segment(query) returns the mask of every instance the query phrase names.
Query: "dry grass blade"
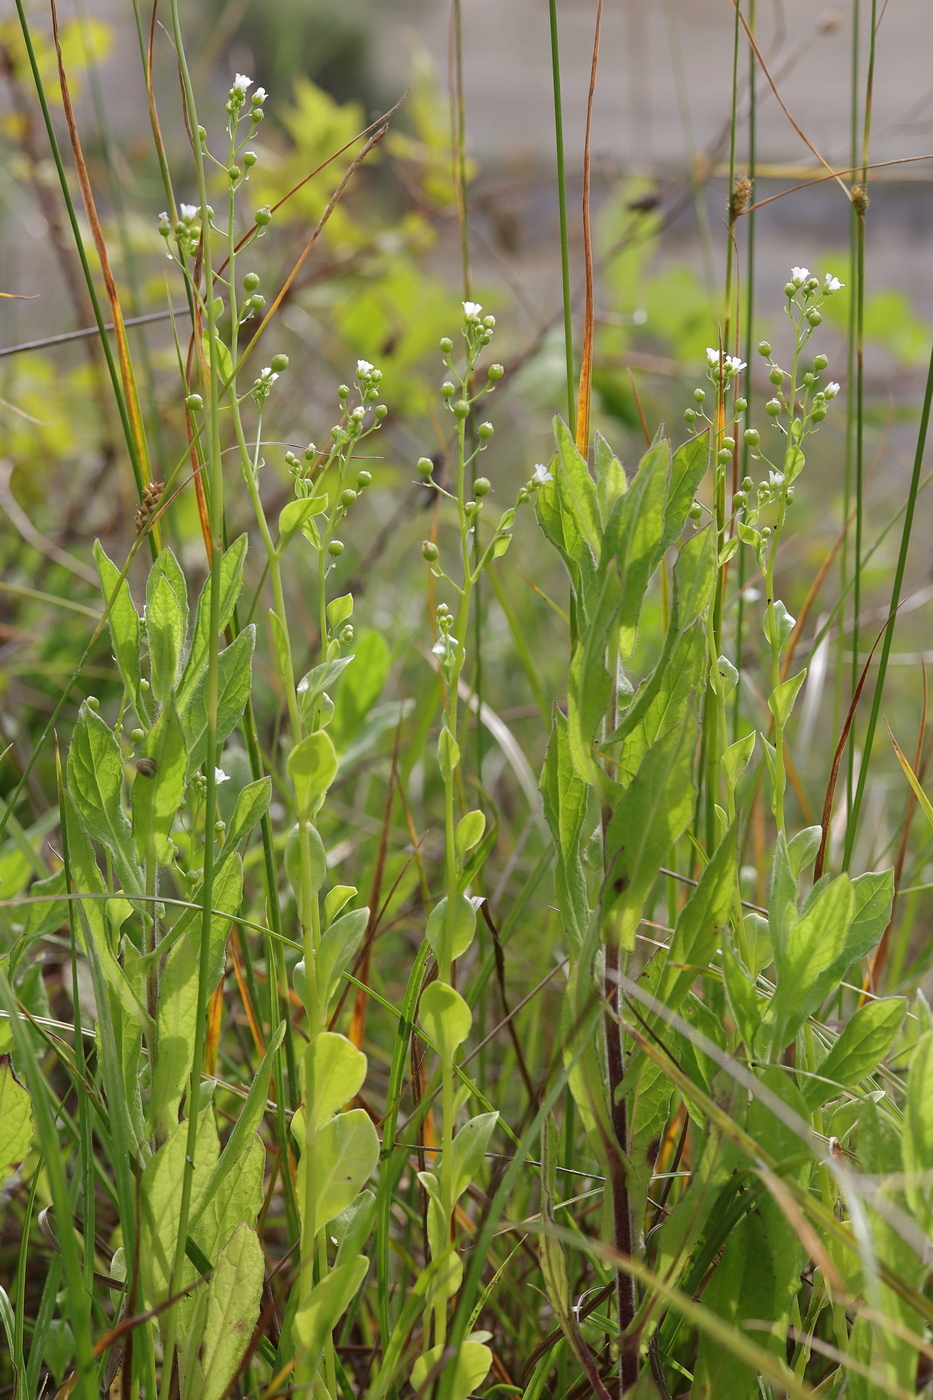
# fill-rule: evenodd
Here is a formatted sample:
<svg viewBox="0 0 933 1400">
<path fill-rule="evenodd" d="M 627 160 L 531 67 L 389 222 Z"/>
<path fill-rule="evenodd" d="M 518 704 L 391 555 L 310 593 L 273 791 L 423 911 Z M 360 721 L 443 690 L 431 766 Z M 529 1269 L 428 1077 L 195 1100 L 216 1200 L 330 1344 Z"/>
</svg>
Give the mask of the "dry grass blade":
<svg viewBox="0 0 933 1400">
<path fill-rule="evenodd" d="M 586 457 L 589 444 L 589 429 L 592 389 L 593 345 L 595 329 L 595 302 L 591 223 L 591 129 L 596 86 L 603 6 L 603 0 L 598 0 L 587 107 L 584 149 L 582 211 L 585 270 L 585 301 L 584 324 L 576 426 L 576 446 L 581 455 Z"/>
</svg>

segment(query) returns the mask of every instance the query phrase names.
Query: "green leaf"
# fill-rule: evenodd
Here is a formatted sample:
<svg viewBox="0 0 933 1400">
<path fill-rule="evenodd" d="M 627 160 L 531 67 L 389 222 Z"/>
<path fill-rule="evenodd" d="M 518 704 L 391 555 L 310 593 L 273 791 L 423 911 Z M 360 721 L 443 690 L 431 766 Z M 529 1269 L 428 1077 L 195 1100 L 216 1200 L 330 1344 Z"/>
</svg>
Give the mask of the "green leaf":
<svg viewBox="0 0 933 1400">
<path fill-rule="evenodd" d="M 795 835 L 788 844 L 788 858 L 793 879 L 798 880 L 801 874 L 815 859 L 822 837 L 822 828 L 818 824 L 803 829 Z"/>
<path fill-rule="evenodd" d="M 589 918 L 587 892 L 581 857 L 581 842 L 589 795 L 588 785 L 578 775 L 571 760 L 566 718 L 555 704 L 553 711 L 552 728 L 540 781 L 545 816 L 556 850 L 555 888 L 560 915 L 575 953 L 579 950 Z"/>
<path fill-rule="evenodd" d="M 330 1269 L 326 1276 L 319 1281 L 300 1304 L 294 1316 L 293 1333 L 298 1343 L 312 1358 L 320 1355 L 327 1339 L 356 1295 L 368 1271 L 369 1261 L 365 1256 L 356 1255 Z"/>
<path fill-rule="evenodd" d="M 370 911 L 367 906 L 347 913 L 336 919 L 323 933 L 317 956 L 317 973 L 322 1003 L 328 1008 L 342 982 L 342 974 L 353 958 L 362 941 L 368 923 Z"/>
<path fill-rule="evenodd" d="M 185 1171 L 188 1124 L 182 1121 L 147 1163 L 140 1182 L 140 1207 L 139 1246 L 140 1276 L 147 1305 L 154 1306 L 168 1297 L 176 1247 L 181 1206 L 180 1182 Z M 191 1177 L 191 1212 L 196 1213 L 201 1205 L 218 1158 L 219 1143 L 211 1109 L 207 1108 L 200 1113 L 198 1132 L 198 1150 Z M 183 1286 L 190 1286 L 198 1275 L 186 1258 L 183 1268 Z"/>
<path fill-rule="evenodd" d="M 628 787 L 650 747 L 663 735 L 685 723 L 693 693 L 704 677 L 707 663 L 707 645 L 704 628 L 695 625 L 676 643 L 668 664 L 664 665 L 655 688 L 652 677 L 646 684 L 652 684 L 651 700 L 644 712 L 638 713 L 637 721 L 629 731 L 623 723 L 619 730 L 625 729 L 625 743 L 617 757 L 618 765 L 613 774 L 621 786 Z M 641 687 L 632 707 L 632 711 L 640 710 Z"/>
<path fill-rule="evenodd" d="M 455 835 L 455 847 L 458 863 L 462 864 L 467 853 L 475 847 L 482 837 L 486 824 L 485 814 L 479 810 L 474 810 L 465 814 L 457 824 Z"/>
<path fill-rule="evenodd" d="M 933 1032 L 926 1032 L 919 1039 L 911 1057 L 906 1089 L 906 1102 L 902 1142 L 903 1168 L 907 1178 L 905 1185 L 907 1198 L 917 1221 L 923 1231 L 928 1234 L 933 1220 L 933 1208 L 931 1208 L 930 1165 L 933 1160 Z"/>
<path fill-rule="evenodd" d="M 304 825 L 308 844 L 308 893 L 315 895 L 321 889 L 326 877 L 326 853 L 320 836 L 313 824 L 307 821 Z M 286 841 L 284 863 L 287 877 L 297 900 L 302 897 L 302 871 L 300 842 L 302 828 L 300 822 L 292 828 Z"/>
<path fill-rule="evenodd" d="M 97 539 L 93 547 L 105 605 L 111 603 L 108 621 L 116 662 L 127 693 L 142 719 L 147 717 L 140 705 L 140 646 L 141 632 L 140 621 L 125 577 L 118 585 L 119 571 L 106 554 Z"/>
<path fill-rule="evenodd" d="M 750 761 L 755 746 L 757 735 L 753 730 L 748 735 L 732 744 L 723 752 L 721 762 L 730 787 L 734 787 Z"/>
<path fill-rule="evenodd" d="M 419 1010 L 419 1020 L 444 1063 L 452 1065 L 457 1049 L 469 1035 L 472 1024 L 472 1014 L 468 1005 L 459 993 L 449 984 L 436 980 L 428 985 L 421 994 Z"/>
<path fill-rule="evenodd" d="M 354 603 L 352 594 L 347 594 L 330 600 L 326 608 L 326 618 L 331 631 L 335 632 L 352 616 Z"/>
<path fill-rule="evenodd" d="M 328 734 L 321 729 L 310 734 L 293 748 L 287 759 L 287 768 L 294 787 L 297 814 L 300 821 L 310 821 L 335 777 L 338 764 L 335 748 Z"/>
<path fill-rule="evenodd" d="M 460 750 L 458 744 L 445 722 L 442 726 L 438 739 L 437 750 L 438 763 L 441 775 L 445 782 L 449 782 L 460 763 Z"/>
<path fill-rule="evenodd" d="M 767 1022 L 773 1029 L 773 1048 L 777 1052 L 790 1042 L 808 1017 L 822 1002 L 820 975 L 835 962 L 844 946 L 854 904 L 852 882 L 844 873 L 821 889 L 819 896 L 809 909 L 790 929 Z"/>
<path fill-rule="evenodd" d="M 805 668 L 795 676 L 781 683 L 772 691 L 768 701 L 769 708 L 779 726 L 784 726 L 789 718 L 794 706 L 799 691 L 807 674 L 807 669 Z"/>
<path fill-rule="evenodd" d="M 379 1157 L 379 1144 L 375 1127 L 364 1109 L 353 1109 L 339 1114 L 323 1124 L 303 1150 L 298 1173 L 299 1201 L 309 1238 L 345 1209 L 359 1194 L 375 1167 Z M 312 1183 L 313 1211 L 309 1217 L 306 1212 L 309 1176 Z"/>
<path fill-rule="evenodd" d="M 828 1099 L 837 1097 L 837 1087 L 848 1088 L 857 1085 L 863 1078 L 877 1070 L 895 1042 L 903 1022 L 907 1004 L 904 998 L 885 998 L 864 1004 L 855 1011 L 818 1069 L 819 1078 L 806 1080 L 802 1089 L 809 1108 L 816 1108 Z"/>
<path fill-rule="evenodd" d="M 290 501 L 280 512 L 278 521 L 279 539 L 276 552 L 281 556 L 294 536 L 306 523 L 314 515 L 326 507 L 328 498 L 319 496 L 311 498 L 301 498 Z"/>
<path fill-rule="evenodd" d="M 727 1238 L 722 1256 L 702 1294 L 703 1303 L 737 1330 L 751 1320 L 771 1322 L 775 1282 L 770 1247 L 760 1215 L 752 1213 L 741 1218 Z M 720 1400 L 724 1397 L 745 1397 L 751 1395 L 756 1386 L 756 1375 L 752 1366 L 729 1350 L 715 1334 L 700 1332 L 691 1393 L 692 1400 Z"/>
<path fill-rule="evenodd" d="M 130 824 L 123 809 L 123 756 L 114 734 L 96 711 L 85 702 L 80 707 L 67 760 L 67 781 L 74 802 L 88 835 L 102 844 L 111 856 L 125 890 L 130 894 L 142 893 L 142 877 L 136 862 Z"/>
<path fill-rule="evenodd" d="M 283 1020 L 270 1037 L 263 1059 L 254 1077 L 245 1102 L 224 1147 L 205 1194 L 205 1202 L 219 1198 L 221 1188 L 236 1165 L 245 1154 L 251 1142 L 258 1141 L 255 1136 L 266 1110 L 266 1103 L 274 1059 L 284 1039 L 286 1024 Z M 194 1229 L 197 1224 L 197 1217 L 192 1215 L 190 1228 Z"/>
<path fill-rule="evenodd" d="M 595 559 L 599 559 L 601 539 L 595 488 L 586 463 L 578 451 L 567 426 L 558 416 L 554 423 L 555 437 L 558 453 L 555 476 L 558 486 L 561 512 L 566 517 L 571 517 L 576 531 L 587 542 Z"/>
<path fill-rule="evenodd" d="M 733 910 L 738 870 L 738 824 L 734 823 L 722 840 L 701 874 L 696 888 L 679 913 L 668 953 L 655 995 L 671 1011 L 677 1011 L 698 973 L 705 969 L 721 942 L 723 930 L 727 928 Z"/>
<path fill-rule="evenodd" d="M 618 499 L 627 489 L 627 480 L 620 461 L 602 434 L 598 430 L 594 436 L 594 463 L 596 478 L 596 490 L 600 524 L 604 528 L 613 507 Z"/>
<path fill-rule="evenodd" d="M 198 600 L 192 642 L 187 662 L 177 691 L 176 702 L 180 713 L 186 708 L 207 663 L 211 626 L 211 597 L 214 575 L 209 573 Z M 218 635 L 222 634 L 232 619 L 234 609 L 242 587 L 243 570 L 249 537 L 244 533 L 233 542 L 224 554 L 219 565 L 219 604 Z"/>
<path fill-rule="evenodd" d="M 740 1036 L 750 1054 L 761 1023 L 761 1012 L 754 979 L 741 962 L 733 948 L 727 944 L 722 950 L 723 975 L 727 1001 Z"/>
<path fill-rule="evenodd" d="M 470 947 L 474 937 L 476 922 L 476 910 L 471 900 L 465 894 L 455 896 L 454 911 L 451 925 L 448 929 L 448 915 L 449 903 L 447 895 L 441 899 L 432 911 L 427 922 L 425 937 L 440 962 L 444 949 L 451 960 L 458 958 Z"/>
<path fill-rule="evenodd" d="M 301 1082 L 306 1128 L 306 1142 L 310 1140 L 326 1120 L 330 1118 L 354 1098 L 365 1080 L 367 1069 L 367 1058 L 345 1036 L 332 1032 L 321 1032 L 306 1046 L 302 1057 Z"/>
<path fill-rule="evenodd" d="M 33 1131 L 31 1102 L 27 1089 L 15 1078 L 10 1055 L 4 1054 L 0 1056 L 0 1184 L 12 1175 L 26 1157 L 32 1143 Z"/>
<path fill-rule="evenodd" d="M 187 589 L 183 573 L 171 549 L 167 547 L 161 551 L 151 568 L 147 582 L 146 597 L 145 628 L 148 641 L 152 692 L 159 704 L 165 704 L 172 692 L 179 674 L 187 635 L 188 615 Z"/>
<path fill-rule="evenodd" d="M 219 859 L 223 860 L 243 839 L 261 819 L 270 804 L 272 787 L 271 780 L 268 776 L 256 780 L 244 786 L 238 794 L 233 815 L 227 824 Z"/>
<path fill-rule="evenodd" d="M 670 445 L 665 439 L 651 448 L 641 459 L 638 470 L 626 493 L 617 503 L 608 522 L 602 547 L 601 570 L 607 570 L 611 563 L 618 568 L 622 589 L 622 601 L 618 616 L 619 632 L 619 655 L 624 661 L 634 650 L 637 624 L 649 580 L 663 553 L 664 515 L 667 496 L 667 480 L 671 464 Z"/>
<path fill-rule="evenodd" d="M 218 657 L 217 746 L 222 745 L 240 719 L 250 694 L 252 681 L 251 664 L 255 641 L 255 626 L 250 623 Z M 187 777 L 191 775 L 214 757 L 207 752 L 207 685 L 208 675 L 205 669 L 195 687 L 190 701 L 184 710 L 179 710 L 188 750 Z"/>
<path fill-rule="evenodd" d="M 707 433 L 703 433 L 686 442 L 674 452 L 671 460 L 669 484 L 664 515 L 664 525 L 660 548 L 662 552 L 679 538 L 699 485 L 707 471 L 709 459 L 709 446 Z"/>
<path fill-rule="evenodd" d="M 445 1394 L 448 1400 L 466 1400 L 484 1381 L 492 1364 L 492 1352 L 484 1341 L 472 1340 L 468 1338 L 458 1346 L 452 1366 L 445 1370 Z M 440 1359 L 446 1349 L 440 1343 L 422 1354 L 414 1363 L 411 1374 L 411 1386 L 416 1389 L 422 1385 L 430 1372 Z M 487 1338 L 489 1333 L 477 1334 Z"/>
<path fill-rule="evenodd" d="M 606 852 L 609 872 L 604 895 L 606 911 L 620 909 L 619 935 L 622 949 L 633 950 L 635 934 L 646 901 L 662 864 L 692 818 L 696 794 L 692 780 L 695 725 L 687 722 L 655 743 L 643 759 L 635 778 L 622 795 L 609 822 L 606 838 Z"/>
<path fill-rule="evenodd" d="M 477 1176 L 491 1137 L 499 1118 L 498 1112 L 490 1112 L 474 1117 L 462 1126 L 453 1139 L 451 1161 L 452 1199 L 457 1200 Z"/>
<path fill-rule="evenodd" d="M 322 663 L 315 667 L 303 677 L 296 688 L 299 710 L 304 721 L 309 724 L 313 721 L 316 707 L 327 686 L 332 684 L 354 659 L 353 655 Z"/>
<path fill-rule="evenodd" d="M 158 1141 L 163 1141 L 177 1124 L 179 1106 L 188 1086 L 194 1052 L 198 997 L 198 962 L 186 937 L 181 937 L 170 950 L 160 979 L 157 1018 L 156 1054 L 153 1070 L 149 1106 L 150 1129 Z"/>
<path fill-rule="evenodd" d="M 342 1211 L 330 1224 L 329 1234 L 339 1242 L 334 1267 L 339 1267 L 362 1249 L 371 1231 L 376 1211 L 376 1198 L 370 1190 L 364 1190 L 357 1199 Z"/>
<path fill-rule="evenodd" d="M 250 1340 L 258 1313 L 264 1274 L 264 1256 L 256 1231 L 241 1223 L 218 1255 L 203 1300 L 195 1294 L 198 1320 L 181 1351 L 180 1363 L 182 1400 L 220 1400 L 228 1393 Z"/>
<path fill-rule="evenodd" d="M 177 812 L 184 798 L 187 757 L 183 730 L 171 694 L 153 728 L 145 738 L 141 751 L 143 756 L 154 761 L 157 767 L 151 776 L 138 768 L 131 792 L 132 826 L 137 860 L 142 864 L 152 853 L 159 864 L 166 865 L 173 863 L 174 850 L 170 835 Z"/>
</svg>

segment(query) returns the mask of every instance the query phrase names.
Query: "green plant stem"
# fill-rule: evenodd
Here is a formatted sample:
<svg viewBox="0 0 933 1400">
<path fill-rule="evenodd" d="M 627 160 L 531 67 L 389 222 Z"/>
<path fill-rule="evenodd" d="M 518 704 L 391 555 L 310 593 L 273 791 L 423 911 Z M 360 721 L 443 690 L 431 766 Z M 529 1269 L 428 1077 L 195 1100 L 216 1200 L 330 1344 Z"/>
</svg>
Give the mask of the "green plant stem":
<svg viewBox="0 0 933 1400">
<path fill-rule="evenodd" d="M 218 354 L 210 219 L 206 213 L 208 202 L 204 155 L 198 135 L 197 111 L 183 43 L 177 0 L 171 0 L 172 29 L 187 113 L 194 136 L 193 146 L 202 223 L 202 252 L 209 367 L 208 450 L 208 502 L 212 546 L 211 556 L 210 623 L 206 691 L 207 740 L 204 865 L 202 887 L 203 906 L 199 940 L 197 1004 L 193 1058 L 187 1104 L 187 1134 L 184 1170 L 182 1176 L 177 1239 L 169 1292 L 178 1294 L 182 1283 L 198 1136 L 199 1094 L 206 1036 L 207 1005 L 212 990 L 209 986 L 211 915 L 216 858 L 215 829 L 217 806 L 216 762 L 221 578 L 220 573 L 223 530 L 223 484 L 220 427 L 220 396 L 221 368 Z M 177 1309 L 173 1306 L 167 1314 L 160 1400 L 169 1400 L 175 1361 Z"/>
</svg>

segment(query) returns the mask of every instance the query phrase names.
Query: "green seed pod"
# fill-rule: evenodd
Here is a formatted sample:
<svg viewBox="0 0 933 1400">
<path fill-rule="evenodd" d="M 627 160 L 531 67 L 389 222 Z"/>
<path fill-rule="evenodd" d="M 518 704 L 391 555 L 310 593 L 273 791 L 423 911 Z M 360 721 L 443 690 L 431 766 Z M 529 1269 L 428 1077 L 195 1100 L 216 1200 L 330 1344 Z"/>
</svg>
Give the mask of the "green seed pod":
<svg viewBox="0 0 933 1400">
<path fill-rule="evenodd" d="M 783 371 L 778 366 L 774 366 L 769 373 L 769 379 L 771 383 L 777 386 L 781 385 L 785 376 Z"/>
<path fill-rule="evenodd" d="M 735 439 L 730 436 L 724 436 L 722 440 L 722 448 L 727 450 L 731 453 L 735 447 Z"/>
<path fill-rule="evenodd" d="M 806 318 L 808 322 L 812 327 L 816 327 L 820 325 L 823 319 L 821 313 L 814 308 L 806 313 Z"/>
<path fill-rule="evenodd" d="M 760 435 L 758 430 L 750 428 L 745 430 L 743 436 L 745 444 L 750 447 L 756 447 L 759 443 Z"/>
<path fill-rule="evenodd" d="M 473 488 L 475 496 L 479 498 L 486 496 L 491 489 L 491 482 L 485 477 L 476 478 Z"/>
<path fill-rule="evenodd" d="M 779 400 L 772 398 L 765 406 L 765 410 L 768 415 L 774 418 L 778 417 L 782 410 L 782 406 Z"/>
<path fill-rule="evenodd" d="M 425 560 L 430 563 L 436 562 L 439 557 L 439 550 L 437 544 L 429 540 L 425 540 L 422 545 L 422 555 Z"/>
<path fill-rule="evenodd" d="M 338 557 L 344 552 L 345 546 L 343 542 L 338 539 L 332 539 L 327 546 L 328 553 L 333 557 Z"/>
<path fill-rule="evenodd" d="M 343 506 L 347 508 L 353 505 L 357 499 L 357 492 L 351 488 L 347 488 L 340 494 L 340 501 Z"/>
<path fill-rule="evenodd" d="M 717 454 L 717 463 L 722 466 L 726 465 L 732 461 L 732 454 L 731 450 L 727 448 L 722 448 Z"/>
<path fill-rule="evenodd" d="M 495 363 L 489 366 L 487 373 L 489 380 L 495 382 L 502 379 L 505 372 L 504 368 L 500 363 Z"/>
<path fill-rule="evenodd" d="M 470 407 L 469 403 L 465 399 L 461 399 L 452 405 L 452 411 L 455 417 L 459 420 L 463 420 L 469 415 Z"/>
<path fill-rule="evenodd" d="M 287 369 L 289 363 L 288 356 L 283 353 L 278 353 L 271 358 L 270 365 L 271 370 L 276 373 L 280 373 Z"/>
<path fill-rule="evenodd" d="M 695 411 L 689 408 L 684 411 L 684 419 L 687 425 L 692 427 L 694 424 L 697 416 Z"/>
<path fill-rule="evenodd" d="M 250 272 L 245 274 L 242 280 L 242 286 L 247 293 L 251 293 L 257 289 L 260 283 L 260 276 L 255 272 Z"/>
<path fill-rule="evenodd" d="M 698 404 L 702 404 L 705 399 L 706 395 L 704 390 L 698 388 L 694 390 L 693 398 Z"/>
<path fill-rule="evenodd" d="M 452 349 L 452 340 L 446 336 L 441 338 L 439 345 L 440 350 L 445 354 L 449 354 Z"/>
<path fill-rule="evenodd" d="M 88 696 L 86 700 L 86 704 L 89 709 L 95 712 L 99 710 L 100 701 L 98 697 L 94 696 Z"/>
<path fill-rule="evenodd" d="M 456 391 L 456 386 L 449 381 L 445 381 L 441 387 L 441 394 L 446 399 L 450 399 Z"/>
<path fill-rule="evenodd" d="M 192 393 L 186 397 L 185 402 L 187 408 L 193 412 L 198 412 L 203 410 L 204 404 L 202 396 L 196 393 Z"/>
<path fill-rule="evenodd" d="M 434 468 L 434 463 L 429 457 L 421 457 L 417 463 L 417 468 L 419 472 L 423 477 L 428 478 L 432 475 Z"/>
<path fill-rule="evenodd" d="M 258 158 L 256 153 L 252 151 L 245 151 L 242 156 L 244 167 L 248 170 L 256 163 Z"/>
<path fill-rule="evenodd" d="M 493 425 L 488 421 L 480 424 L 478 430 L 479 439 L 484 441 L 490 439 L 494 432 Z"/>
<path fill-rule="evenodd" d="M 815 357 L 813 363 L 814 370 L 817 372 L 823 371 L 828 365 L 828 359 L 826 355 L 820 354 Z"/>
<path fill-rule="evenodd" d="M 763 339 L 758 345 L 758 353 L 764 358 L 770 357 L 772 348 L 770 343 Z"/>
<path fill-rule="evenodd" d="M 366 470 L 361 470 L 357 476 L 357 486 L 358 490 L 363 490 L 372 483 L 372 474 Z"/>
<path fill-rule="evenodd" d="M 227 172 L 229 180 L 233 183 L 237 182 L 241 178 L 242 170 L 236 165 L 234 164 L 229 167 Z"/>
<path fill-rule="evenodd" d="M 264 206 L 254 212 L 254 222 L 258 228 L 264 228 L 271 222 L 272 216 L 269 206 Z M 254 120 L 256 115 L 254 112 Z"/>
</svg>

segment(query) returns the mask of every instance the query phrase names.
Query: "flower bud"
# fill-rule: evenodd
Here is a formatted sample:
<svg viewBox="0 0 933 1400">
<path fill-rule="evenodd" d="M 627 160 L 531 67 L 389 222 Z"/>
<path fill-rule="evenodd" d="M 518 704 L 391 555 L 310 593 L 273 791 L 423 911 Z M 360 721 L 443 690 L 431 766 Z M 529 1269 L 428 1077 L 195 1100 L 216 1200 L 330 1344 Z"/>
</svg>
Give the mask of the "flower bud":
<svg viewBox="0 0 933 1400">
<path fill-rule="evenodd" d="M 255 152 L 251 151 L 244 151 L 242 158 L 244 167 L 248 170 L 256 163 L 258 158 Z"/>
<path fill-rule="evenodd" d="M 487 421 L 480 424 L 478 430 L 479 439 L 484 441 L 490 439 L 494 432 L 493 425 Z"/>
<path fill-rule="evenodd" d="M 193 412 L 198 412 L 203 410 L 204 404 L 202 396 L 196 393 L 192 393 L 187 396 L 185 402 L 187 408 Z"/>
<path fill-rule="evenodd" d="M 727 448 L 722 448 L 717 454 L 717 463 L 722 466 L 726 465 L 732 461 L 732 452 Z"/>
<path fill-rule="evenodd" d="M 429 457 L 421 457 L 417 463 L 417 468 L 419 472 L 423 477 L 428 478 L 432 475 L 434 468 L 434 463 Z"/>
<path fill-rule="evenodd" d="M 765 339 L 758 343 L 758 353 L 764 358 L 770 357 L 772 347 Z"/>
<path fill-rule="evenodd" d="M 455 417 L 459 420 L 463 420 L 469 415 L 470 405 L 465 399 L 461 399 L 452 405 L 452 411 Z"/>
<path fill-rule="evenodd" d="M 332 539 L 327 546 L 328 553 L 333 557 L 338 557 L 344 552 L 345 546 L 343 542 L 338 539 Z"/>
<path fill-rule="evenodd" d="M 254 212 L 254 222 L 258 228 L 266 227 L 271 221 L 272 215 L 269 206 L 264 206 Z"/>
<path fill-rule="evenodd" d="M 798 289 L 792 281 L 785 284 L 784 290 L 786 298 L 792 299 Z"/>
<path fill-rule="evenodd" d="M 684 419 L 687 425 L 691 427 L 694 425 L 697 416 L 695 411 L 689 408 L 684 411 Z"/>
<path fill-rule="evenodd" d="M 257 289 L 260 283 L 260 276 L 255 272 L 250 272 L 245 274 L 242 280 L 242 286 L 247 293 L 252 293 Z"/>
<path fill-rule="evenodd" d="M 816 422 L 820 422 L 824 420 L 828 414 L 824 404 L 819 404 L 815 406 L 811 415 L 811 421 Z"/>
<path fill-rule="evenodd" d="M 735 399 L 735 409 L 736 413 L 742 413 L 747 409 L 748 405 L 747 400 L 741 396 Z"/>
<path fill-rule="evenodd" d="M 131 740 L 134 744 L 139 743 L 145 736 L 145 731 L 140 728 L 134 728 L 131 732 L 130 736 Z"/>
<path fill-rule="evenodd" d="M 505 373 L 503 365 L 495 363 L 489 366 L 487 373 L 489 380 L 494 382 L 502 379 Z"/>
<path fill-rule="evenodd" d="M 340 503 L 346 508 L 351 506 L 357 501 L 357 492 L 350 487 L 341 492 L 340 499 Z"/>
<path fill-rule="evenodd" d="M 784 377 L 784 372 L 777 366 L 775 366 L 770 370 L 769 377 L 770 382 L 776 386 L 780 386 L 782 384 Z"/>
<path fill-rule="evenodd" d="M 366 470 L 361 470 L 357 476 L 357 486 L 358 490 L 363 490 L 372 483 L 372 474 Z"/>
<path fill-rule="evenodd" d="M 741 509 L 747 504 L 747 493 L 738 489 L 733 495 L 732 499 L 733 507 L 736 509 Z"/>
<path fill-rule="evenodd" d="M 745 444 L 750 447 L 757 447 L 760 439 L 759 431 L 755 429 L 750 428 L 745 430 L 743 436 Z"/>
<path fill-rule="evenodd" d="M 446 399 L 450 399 L 456 391 L 456 386 L 449 381 L 445 381 L 441 386 L 441 394 Z"/>
<path fill-rule="evenodd" d="M 731 453 L 735 447 L 735 439 L 730 436 L 725 436 L 722 440 L 722 447 Z"/>
<path fill-rule="evenodd" d="M 271 358 L 270 367 L 274 373 L 279 373 L 287 369 L 289 363 L 288 356 L 283 353 L 278 353 Z"/>
<path fill-rule="evenodd" d="M 688 515 L 690 519 L 696 521 L 702 518 L 703 510 L 702 506 L 699 502 L 694 501 L 689 510 Z"/>
<path fill-rule="evenodd" d="M 765 406 L 765 410 L 769 417 L 775 418 L 779 416 L 782 410 L 782 406 L 779 400 L 772 398 Z"/>
<path fill-rule="evenodd" d="M 698 404 L 702 404 L 706 396 L 704 390 L 698 388 L 694 390 L 693 398 Z"/>
<path fill-rule="evenodd" d="M 429 540 L 424 540 L 422 547 L 422 555 L 425 560 L 430 563 L 436 562 L 439 557 L 439 550 L 437 544 Z"/>
<path fill-rule="evenodd" d="M 377 421 L 383 420 L 386 416 L 388 412 L 387 406 L 384 404 L 376 404 L 374 411 L 374 415 Z"/>
<path fill-rule="evenodd" d="M 491 483 L 488 478 L 480 477 L 475 480 L 473 487 L 475 496 L 479 498 L 486 496 L 491 489 Z"/>
<path fill-rule="evenodd" d="M 100 702 L 96 696 L 88 696 L 86 700 L 86 704 L 89 709 L 96 712 L 99 708 Z"/>
<path fill-rule="evenodd" d="M 229 167 L 227 172 L 229 180 L 233 183 L 239 180 L 242 174 L 242 170 L 236 165 L 234 164 Z"/>
<path fill-rule="evenodd" d="M 811 326 L 816 327 L 820 325 L 822 321 L 822 316 L 820 312 L 814 308 L 806 312 L 806 319 Z"/>
<path fill-rule="evenodd" d="M 451 339 L 445 336 L 440 339 L 439 346 L 443 354 L 448 354 L 451 352 L 453 343 Z"/>
<path fill-rule="evenodd" d="M 820 354 L 815 357 L 813 363 L 813 367 L 816 372 L 821 372 L 828 366 L 828 359 L 826 355 Z"/>
<path fill-rule="evenodd" d="M 254 293 L 249 299 L 248 305 L 253 310 L 257 311 L 262 310 L 265 304 L 265 297 L 259 293 Z"/>
</svg>

